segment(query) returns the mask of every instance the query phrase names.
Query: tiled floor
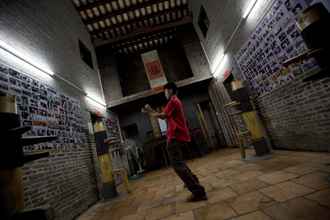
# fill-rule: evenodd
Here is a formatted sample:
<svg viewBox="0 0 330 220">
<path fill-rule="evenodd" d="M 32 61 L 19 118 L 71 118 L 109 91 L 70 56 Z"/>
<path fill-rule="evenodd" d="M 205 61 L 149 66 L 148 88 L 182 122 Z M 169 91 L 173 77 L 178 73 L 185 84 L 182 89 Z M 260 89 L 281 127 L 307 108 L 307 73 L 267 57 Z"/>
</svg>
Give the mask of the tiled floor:
<svg viewBox="0 0 330 220">
<path fill-rule="evenodd" d="M 209 198 L 208 202 L 188 203 L 184 200 L 190 195 L 183 187 L 181 182 L 171 169 L 165 169 L 147 174 L 141 179 L 131 182 L 132 194 L 123 195 L 111 201 L 98 203 L 81 216 L 77 220 L 155 220 L 159 219 L 180 220 L 220 220 L 224 219 L 243 220 L 267 220 L 271 219 L 280 220 L 330 220 L 330 184 L 328 180 L 330 173 L 330 154 L 324 153 L 297 152 L 291 151 L 274 151 L 272 159 L 246 162 L 240 161 L 239 149 L 226 149 L 211 154 L 203 158 L 197 159 L 188 163 L 191 168 L 198 176 L 201 182 L 207 189 Z M 249 150 L 249 154 L 254 153 Z"/>
</svg>

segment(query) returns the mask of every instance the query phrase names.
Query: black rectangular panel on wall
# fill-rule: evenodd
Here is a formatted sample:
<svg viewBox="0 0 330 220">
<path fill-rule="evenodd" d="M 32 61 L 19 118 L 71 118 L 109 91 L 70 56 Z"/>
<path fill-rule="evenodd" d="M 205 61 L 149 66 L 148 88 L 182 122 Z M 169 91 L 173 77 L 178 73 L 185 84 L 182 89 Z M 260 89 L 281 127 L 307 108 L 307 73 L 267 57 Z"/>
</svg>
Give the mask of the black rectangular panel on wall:
<svg viewBox="0 0 330 220">
<path fill-rule="evenodd" d="M 302 37 L 301 33 L 296 24 L 297 19 L 304 9 L 305 9 L 311 4 L 312 0 L 279 0 L 274 2 L 269 11 L 257 26 L 255 30 L 251 35 L 249 39 L 237 53 L 235 57 L 243 77 L 249 84 L 251 89 L 255 96 L 259 96 L 268 93 L 292 80 L 301 74 L 318 68 L 316 61 L 312 58 L 303 62 L 302 65 L 300 63 L 291 65 L 289 69 L 283 68 L 283 62 L 307 50 L 307 47 Z"/>
<path fill-rule="evenodd" d="M 98 132 L 94 133 L 95 138 L 96 146 L 97 155 L 100 155 L 107 154 L 109 150 L 109 147 L 107 143 L 105 143 L 106 138 L 107 140 L 107 135 L 106 131 L 101 131 L 103 132 Z"/>
</svg>

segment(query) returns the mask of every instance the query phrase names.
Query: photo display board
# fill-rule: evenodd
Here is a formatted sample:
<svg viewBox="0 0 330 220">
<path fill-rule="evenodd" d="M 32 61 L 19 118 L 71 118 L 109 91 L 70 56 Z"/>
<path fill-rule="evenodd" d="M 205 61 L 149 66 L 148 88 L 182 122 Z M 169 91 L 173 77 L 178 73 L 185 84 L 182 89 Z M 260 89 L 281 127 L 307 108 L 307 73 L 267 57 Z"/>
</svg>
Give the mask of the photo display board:
<svg viewBox="0 0 330 220">
<path fill-rule="evenodd" d="M 24 134 L 27 136 L 36 136 L 57 135 L 58 139 L 50 143 L 45 143 L 27 147 L 25 151 L 44 150 L 53 150 L 64 151 L 66 147 L 70 148 L 77 145 L 87 143 L 86 131 L 87 127 L 87 122 L 84 120 L 79 101 L 71 97 L 64 95 L 53 88 L 24 74 L 0 64 L 0 91 L 4 92 L 4 93 L 16 96 L 17 104 L 17 110 L 20 117 L 22 126 L 30 126 L 33 128 L 28 132 Z"/>
<path fill-rule="evenodd" d="M 121 140 L 119 128 L 119 122 L 118 118 L 112 115 L 111 116 L 111 112 L 110 114 L 109 112 L 107 117 L 103 119 L 104 125 L 105 123 L 107 133 L 107 137 L 112 139 L 113 140 L 120 142 Z"/>
<path fill-rule="evenodd" d="M 292 80 L 297 76 L 301 74 L 312 70 L 319 67 L 313 58 L 306 60 L 302 63 L 293 64 L 288 68 L 283 68 L 283 62 L 306 51 L 307 47 L 302 37 L 301 33 L 296 24 L 297 19 L 304 9 L 311 5 L 312 0 L 275 0 L 269 11 L 258 24 L 255 30 L 251 35 L 249 39 L 237 53 L 235 59 L 241 71 L 243 77 L 249 84 L 254 96 L 259 96 L 268 93 Z"/>
</svg>

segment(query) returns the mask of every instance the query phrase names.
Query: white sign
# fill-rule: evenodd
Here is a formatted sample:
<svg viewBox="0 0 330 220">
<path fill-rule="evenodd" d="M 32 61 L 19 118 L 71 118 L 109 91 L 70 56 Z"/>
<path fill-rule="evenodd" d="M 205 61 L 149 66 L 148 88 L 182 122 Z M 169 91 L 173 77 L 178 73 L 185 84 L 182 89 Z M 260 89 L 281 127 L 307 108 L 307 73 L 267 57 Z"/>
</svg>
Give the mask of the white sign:
<svg viewBox="0 0 330 220">
<path fill-rule="evenodd" d="M 151 88 L 157 88 L 162 86 L 166 84 L 167 82 L 166 75 L 165 77 L 164 71 L 159 58 L 158 53 L 156 50 L 155 50 L 142 54 L 141 55 L 143 61 L 147 76 L 148 77 Z"/>
</svg>

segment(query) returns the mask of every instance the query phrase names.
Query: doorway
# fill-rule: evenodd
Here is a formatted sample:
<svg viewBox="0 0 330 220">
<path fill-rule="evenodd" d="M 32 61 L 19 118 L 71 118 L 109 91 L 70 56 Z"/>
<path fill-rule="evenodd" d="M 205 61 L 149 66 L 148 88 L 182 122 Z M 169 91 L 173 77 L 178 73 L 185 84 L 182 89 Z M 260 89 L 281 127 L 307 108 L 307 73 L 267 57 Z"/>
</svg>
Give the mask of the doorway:
<svg viewBox="0 0 330 220">
<path fill-rule="evenodd" d="M 208 148 L 208 152 L 221 148 L 225 145 L 224 138 L 218 121 L 213 106 L 210 101 L 211 100 L 204 100 L 206 101 L 199 102 L 197 105 L 197 110 L 198 116 L 205 139 L 207 143 Z"/>
</svg>

